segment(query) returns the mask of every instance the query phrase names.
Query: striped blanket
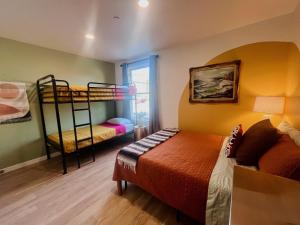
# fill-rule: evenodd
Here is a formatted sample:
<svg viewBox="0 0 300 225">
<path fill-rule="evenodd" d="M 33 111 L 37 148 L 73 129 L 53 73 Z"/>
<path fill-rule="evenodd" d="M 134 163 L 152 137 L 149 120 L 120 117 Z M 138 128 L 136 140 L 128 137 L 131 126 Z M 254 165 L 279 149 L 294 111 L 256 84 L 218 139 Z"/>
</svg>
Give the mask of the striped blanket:
<svg viewBox="0 0 300 225">
<path fill-rule="evenodd" d="M 126 168 L 132 170 L 135 174 L 136 172 L 136 168 L 137 162 L 139 157 L 155 147 L 156 146 L 164 142 L 175 135 L 179 132 L 179 129 L 175 128 L 166 128 L 148 136 L 138 141 L 127 146 L 122 148 L 119 152 L 117 158 L 118 164 Z"/>
</svg>

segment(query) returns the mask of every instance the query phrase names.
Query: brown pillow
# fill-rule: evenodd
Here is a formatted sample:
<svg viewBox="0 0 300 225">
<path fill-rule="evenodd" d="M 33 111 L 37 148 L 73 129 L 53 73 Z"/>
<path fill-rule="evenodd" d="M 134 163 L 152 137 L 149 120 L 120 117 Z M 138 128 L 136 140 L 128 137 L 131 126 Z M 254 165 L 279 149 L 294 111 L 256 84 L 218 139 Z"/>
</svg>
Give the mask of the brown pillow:
<svg viewBox="0 0 300 225">
<path fill-rule="evenodd" d="M 293 179 L 300 181 L 300 147 L 296 145 L 294 141 L 286 134 L 279 139 L 278 143 L 271 148 L 260 158 L 259 163 L 259 169 L 264 172 Z"/>
<path fill-rule="evenodd" d="M 260 157 L 271 147 L 275 144 L 280 136 L 277 131 L 277 129 L 273 127 L 269 119 L 258 122 L 248 129 L 243 136 L 240 144 L 237 150 L 236 155 L 236 160 L 238 164 L 252 166 L 256 166 Z"/>
<path fill-rule="evenodd" d="M 240 123 L 238 126 L 234 127 L 234 129 L 232 131 L 228 141 L 226 145 L 225 153 L 226 157 L 230 158 L 235 157 L 236 151 L 242 138 L 243 133 L 242 126 Z"/>
</svg>

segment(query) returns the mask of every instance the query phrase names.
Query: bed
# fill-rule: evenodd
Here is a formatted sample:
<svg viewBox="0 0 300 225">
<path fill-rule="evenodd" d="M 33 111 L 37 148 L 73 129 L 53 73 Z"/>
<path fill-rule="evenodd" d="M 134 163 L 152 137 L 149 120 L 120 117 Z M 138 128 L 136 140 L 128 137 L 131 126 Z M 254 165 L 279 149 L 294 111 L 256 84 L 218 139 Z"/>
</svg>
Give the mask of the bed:
<svg viewBox="0 0 300 225">
<path fill-rule="evenodd" d="M 92 102 L 113 102 L 116 107 L 116 101 L 126 101 L 126 104 L 130 104 L 130 101 L 135 100 L 136 89 L 134 85 L 125 84 L 119 85 L 115 83 L 95 82 L 88 82 L 85 86 L 79 85 L 70 85 L 67 80 L 57 79 L 52 73 L 38 79 L 36 83 L 39 106 L 41 114 L 42 127 L 47 159 L 51 159 L 51 154 L 52 150 L 57 150 L 61 152 L 63 174 L 67 174 L 67 166 L 66 153 L 73 153 L 76 149 L 76 156 L 78 168 L 80 168 L 80 152 L 78 150 L 86 147 L 90 150 L 93 162 L 95 160 L 95 156 L 94 152 L 95 148 L 93 145 L 111 138 L 119 136 L 112 126 L 95 125 L 93 126 L 94 134 L 91 131 L 92 121 L 93 121 L 91 108 L 95 106 Z M 74 130 L 63 131 L 61 124 L 61 120 L 62 120 L 59 107 L 60 104 L 70 104 L 72 110 L 70 115 L 73 120 L 73 126 Z M 58 133 L 50 134 L 47 131 L 47 124 L 45 118 L 44 108 L 47 104 L 54 105 L 53 109 L 54 109 Z M 76 115 L 79 111 L 88 113 L 86 123 L 82 123 L 76 119 Z M 83 104 L 74 104 L 76 103 L 85 103 Z"/>
<path fill-rule="evenodd" d="M 228 224 L 229 218 L 232 185 L 233 169 L 237 164 L 234 158 L 227 158 L 225 155 L 225 150 L 228 137 L 213 135 L 209 135 L 192 132 L 182 131 L 173 137 L 140 157 L 138 163 L 135 173 L 127 168 L 123 168 L 116 160 L 113 177 L 113 180 L 118 182 L 119 193 L 122 194 L 122 187 L 120 183 L 122 180 L 132 182 L 153 195 L 163 202 L 193 218 L 203 224 L 209 225 Z M 256 167 L 248 167 L 252 170 Z"/>
<path fill-rule="evenodd" d="M 101 142 L 115 137 L 124 135 L 133 131 L 133 124 L 122 125 L 120 124 L 113 124 L 106 122 L 99 125 L 93 125 L 93 138 L 94 144 L 100 143 Z M 76 150 L 75 141 L 74 130 L 69 130 L 62 132 L 64 147 L 65 152 L 67 153 L 71 153 L 75 151 Z M 78 140 L 80 140 L 85 139 L 90 137 L 90 126 L 86 126 L 86 127 L 77 128 L 77 136 Z M 53 134 L 48 135 L 48 141 L 49 141 L 55 145 L 59 145 L 59 133 L 55 133 Z M 91 145 L 91 140 L 87 140 L 79 143 L 78 144 L 79 149 L 87 147 Z"/>
<path fill-rule="evenodd" d="M 88 94 L 89 92 L 90 101 L 96 101 L 121 100 L 125 100 L 129 96 L 130 92 L 130 87 L 126 86 L 120 86 L 116 87 L 116 86 L 92 87 L 88 93 L 88 86 L 74 85 L 69 87 L 65 86 L 58 86 L 56 90 L 57 96 L 59 102 L 71 102 L 71 94 L 74 101 L 77 102 L 88 102 Z M 43 103 L 50 103 L 54 102 L 54 95 L 52 86 L 49 86 L 43 89 Z"/>
<path fill-rule="evenodd" d="M 140 157 L 138 163 L 136 173 L 123 167 L 116 161 L 113 177 L 113 180 L 119 183 L 123 180 L 131 182 L 139 186 L 143 189 L 149 192 L 162 201 L 201 222 L 205 223 L 205 213 L 209 182 L 211 174 L 217 161 L 222 145 L 224 141 L 224 137 L 215 135 L 207 135 L 196 133 L 183 131 L 168 140 Z"/>
<path fill-rule="evenodd" d="M 121 149 L 117 156 L 113 178 L 117 183 L 119 194 L 122 194 L 122 180 L 134 183 L 167 204 L 206 225 L 218 225 L 229 224 L 231 198 L 234 167 L 244 165 L 248 169 L 255 170 L 300 181 L 300 131 L 284 121 L 276 128 L 272 126 L 271 121 L 267 119 L 254 123 L 243 135 L 242 125 L 235 126 L 229 137 L 188 132 L 181 132 L 154 147 L 151 151 L 140 149 L 139 145 L 148 143 L 152 135 L 135 143 Z M 160 131 L 154 134 L 164 134 Z M 137 155 L 138 161 L 134 160 Z"/>
</svg>

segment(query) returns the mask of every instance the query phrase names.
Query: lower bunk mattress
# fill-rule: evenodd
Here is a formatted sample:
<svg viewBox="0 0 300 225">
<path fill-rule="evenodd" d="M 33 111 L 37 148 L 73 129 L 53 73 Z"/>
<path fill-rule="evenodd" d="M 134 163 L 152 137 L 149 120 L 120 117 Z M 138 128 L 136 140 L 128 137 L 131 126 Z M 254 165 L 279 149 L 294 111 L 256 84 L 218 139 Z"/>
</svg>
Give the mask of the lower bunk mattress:
<svg viewBox="0 0 300 225">
<path fill-rule="evenodd" d="M 108 140 L 117 136 L 121 136 L 127 133 L 131 133 L 133 129 L 133 125 L 128 124 L 127 126 L 121 125 L 117 125 L 108 123 L 104 123 L 99 125 L 94 125 L 92 126 L 93 130 L 93 140 L 94 144 L 99 143 L 103 141 Z M 76 150 L 74 130 L 68 130 L 63 132 L 62 132 L 64 147 L 64 151 L 67 153 L 71 153 L 75 151 Z M 82 127 L 77 129 L 77 140 L 82 140 L 90 137 L 90 126 L 85 126 L 87 127 Z M 59 133 L 55 133 L 48 136 L 48 141 L 56 145 L 59 145 Z M 85 141 L 79 142 L 78 145 L 79 149 L 90 146 L 92 144 L 90 139 Z"/>
<path fill-rule="evenodd" d="M 207 198 L 209 185 L 211 176 L 219 156 L 224 140 L 224 136 L 198 134 L 198 133 L 182 131 L 176 135 L 145 154 L 139 157 L 135 173 L 119 164 L 116 159 L 113 177 L 114 181 L 126 180 L 139 186 L 149 192 L 162 201 L 175 208 L 181 211 L 202 223 L 205 223 Z"/>
</svg>

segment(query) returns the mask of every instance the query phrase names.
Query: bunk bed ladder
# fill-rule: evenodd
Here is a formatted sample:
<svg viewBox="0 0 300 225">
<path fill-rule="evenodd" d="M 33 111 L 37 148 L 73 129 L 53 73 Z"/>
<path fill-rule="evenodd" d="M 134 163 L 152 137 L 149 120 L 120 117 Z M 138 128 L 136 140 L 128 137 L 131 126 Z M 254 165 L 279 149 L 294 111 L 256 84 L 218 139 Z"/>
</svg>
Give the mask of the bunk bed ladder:
<svg viewBox="0 0 300 225">
<path fill-rule="evenodd" d="M 75 147 L 76 151 L 75 151 L 77 162 L 78 168 L 80 168 L 80 158 L 79 143 L 86 141 L 91 141 L 91 152 L 93 161 L 95 161 L 94 146 L 93 140 L 92 125 L 91 114 L 89 98 L 89 92 L 88 95 L 88 106 L 84 108 L 75 108 L 75 102 L 73 97 L 73 93 L 71 90 L 71 102 L 72 112 L 74 131 L 75 143 Z M 85 123 L 77 124 L 76 119 L 76 112 L 80 112 L 81 111 L 88 111 L 89 115 L 89 122 Z M 77 128 L 81 127 L 85 127 L 83 126 L 89 126 L 90 128 L 90 137 L 85 138 L 81 139 L 78 139 L 77 132 Z"/>
<path fill-rule="evenodd" d="M 87 86 L 88 88 L 87 96 L 88 98 L 88 111 L 89 117 L 90 129 L 91 141 L 92 145 L 91 146 L 91 155 L 92 153 L 93 162 L 95 162 L 95 149 L 93 137 L 93 131 L 92 122 L 91 109 L 90 94 L 90 87 L 89 82 Z"/>
</svg>

